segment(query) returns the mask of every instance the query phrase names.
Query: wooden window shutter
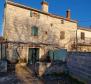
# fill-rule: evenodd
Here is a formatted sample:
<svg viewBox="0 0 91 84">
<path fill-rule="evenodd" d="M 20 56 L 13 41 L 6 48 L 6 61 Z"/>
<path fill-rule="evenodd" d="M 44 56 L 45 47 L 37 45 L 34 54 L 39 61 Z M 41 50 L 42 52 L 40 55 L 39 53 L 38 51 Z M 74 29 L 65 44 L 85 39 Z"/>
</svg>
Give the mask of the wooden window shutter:
<svg viewBox="0 0 91 84">
<path fill-rule="evenodd" d="M 32 18 L 32 11 L 30 11 L 30 15 Z"/>
<path fill-rule="evenodd" d="M 38 20 L 40 17 L 40 13 L 38 13 Z"/>
<path fill-rule="evenodd" d="M 31 33 L 32 32 L 31 34 L 34 36 L 38 36 L 38 28 L 35 26 L 33 26 L 32 29 Z"/>
<path fill-rule="evenodd" d="M 85 40 L 85 33 L 83 32 L 81 32 L 81 39 L 84 40 Z"/>
<path fill-rule="evenodd" d="M 62 31 L 60 33 L 60 39 L 65 39 L 65 33 L 66 32 Z"/>
</svg>

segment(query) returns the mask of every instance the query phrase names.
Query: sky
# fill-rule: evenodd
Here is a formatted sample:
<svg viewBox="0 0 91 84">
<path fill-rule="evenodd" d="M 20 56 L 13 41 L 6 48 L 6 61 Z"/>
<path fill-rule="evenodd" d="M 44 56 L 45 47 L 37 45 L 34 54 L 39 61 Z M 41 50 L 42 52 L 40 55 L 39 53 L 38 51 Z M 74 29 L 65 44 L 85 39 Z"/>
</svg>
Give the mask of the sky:
<svg viewBox="0 0 91 84">
<path fill-rule="evenodd" d="M 78 25 L 81 26 L 86 27 L 90 27 L 91 29 L 91 0 L 45 0 L 48 2 L 49 6 L 49 13 L 51 13 L 61 16 L 65 17 L 66 15 L 66 10 L 69 9 L 71 10 L 71 17 L 73 20 L 77 20 L 78 21 Z M 41 0 L 10 0 L 21 4 L 28 6 L 41 10 L 41 4 L 39 4 L 43 1 Z M 5 0 L 0 0 L 0 35 L 2 35 L 3 27 L 2 23 L 3 24 L 4 9 L 4 6 Z"/>
</svg>

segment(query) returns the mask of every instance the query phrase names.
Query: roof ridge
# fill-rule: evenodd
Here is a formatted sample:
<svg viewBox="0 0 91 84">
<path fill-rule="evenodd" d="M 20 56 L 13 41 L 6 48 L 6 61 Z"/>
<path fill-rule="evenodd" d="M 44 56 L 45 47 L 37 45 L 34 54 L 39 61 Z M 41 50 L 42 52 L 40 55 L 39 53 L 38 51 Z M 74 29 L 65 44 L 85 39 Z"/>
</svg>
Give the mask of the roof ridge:
<svg viewBox="0 0 91 84">
<path fill-rule="evenodd" d="M 84 30 L 91 31 L 91 29 L 88 27 L 84 27 L 78 26 L 78 29 L 82 30 L 80 29 Z"/>
<path fill-rule="evenodd" d="M 72 22 L 77 23 L 77 20 L 71 20 L 73 19 L 69 20 L 68 20 L 62 16 L 56 15 L 57 14 L 47 13 L 45 12 L 31 7 L 18 3 L 10 1 L 7 1 L 7 5 L 8 4 L 16 6 L 30 10 L 33 10 L 43 14 L 48 15 L 55 18 L 64 19 L 64 20 Z"/>
</svg>

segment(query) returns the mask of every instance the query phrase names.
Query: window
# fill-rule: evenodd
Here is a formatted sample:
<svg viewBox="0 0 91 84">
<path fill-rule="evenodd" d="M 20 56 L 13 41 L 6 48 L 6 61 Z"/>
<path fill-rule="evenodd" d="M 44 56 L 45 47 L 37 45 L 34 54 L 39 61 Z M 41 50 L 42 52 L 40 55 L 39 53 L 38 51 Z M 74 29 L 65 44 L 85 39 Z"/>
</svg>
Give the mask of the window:
<svg viewBox="0 0 91 84">
<path fill-rule="evenodd" d="M 30 15 L 32 18 L 32 11 L 30 11 Z"/>
<path fill-rule="evenodd" d="M 50 23 L 51 27 L 53 26 L 52 22 L 51 25 Z"/>
<path fill-rule="evenodd" d="M 46 30 L 45 32 L 46 36 L 48 34 Z"/>
<path fill-rule="evenodd" d="M 81 32 L 81 39 L 84 40 L 85 40 L 85 33 L 83 32 Z"/>
<path fill-rule="evenodd" d="M 64 20 L 62 18 L 61 23 L 62 24 L 64 24 Z"/>
<path fill-rule="evenodd" d="M 33 12 L 33 16 L 36 17 L 38 16 L 38 13 L 37 12 Z"/>
<path fill-rule="evenodd" d="M 30 17 L 35 17 L 39 19 L 40 19 L 40 13 L 34 11 L 30 11 Z"/>
<path fill-rule="evenodd" d="M 38 13 L 38 20 L 40 17 L 40 13 Z"/>
<path fill-rule="evenodd" d="M 38 36 L 38 28 L 35 26 L 34 26 L 31 28 L 32 30 L 31 34 L 34 36 Z"/>
<path fill-rule="evenodd" d="M 65 37 L 65 33 L 66 32 L 62 31 L 60 33 L 60 39 L 64 39 Z"/>
</svg>

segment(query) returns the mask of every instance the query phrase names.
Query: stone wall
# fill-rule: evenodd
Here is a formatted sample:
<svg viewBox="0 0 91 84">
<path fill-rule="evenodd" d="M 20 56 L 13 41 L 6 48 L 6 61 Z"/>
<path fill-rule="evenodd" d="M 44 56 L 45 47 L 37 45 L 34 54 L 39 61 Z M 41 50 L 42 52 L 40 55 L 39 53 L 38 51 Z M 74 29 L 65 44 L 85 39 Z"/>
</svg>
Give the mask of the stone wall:
<svg viewBox="0 0 91 84">
<path fill-rule="evenodd" d="M 6 40 L 15 41 L 32 42 L 37 42 L 37 43 L 41 42 L 46 43 L 58 44 L 60 48 L 63 47 L 67 48 L 69 49 L 72 39 L 74 39 L 76 28 L 77 30 L 77 23 L 70 21 L 68 21 L 62 18 L 58 18 L 50 16 L 50 14 L 45 14 L 41 12 L 29 9 L 24 8 L 10 4 L 7 4 L 6 8 L 4 9 L 6 9 L 4 23 L 4 37 L 8 39 Z M 37 26 L 38 28 L 38 36 L 36 37 L 32 36 L 31 33 L 31 27 L 33 26 Z M 63 31 L 65 32 L 65 37 L 64 39 L 60 39 L 60 32 Z M 32 16 L 31 18 L 30 12 L 32 12 Z M 38 17 L 35 15 L 39 15 L 39 17 Z M 63 20 L 63 24 L 62 22 Z"/>
<path fill-rule="evenodd" d="M 89 52 L 90 53 L 84 52 L 77 52 L 79 53 L 75 52 L 72 52 L 68 53 L 67 65 L 69 70 L 69 73 L 74 77 L 87 83 L 87 84 L 91 84 L 91 53 Z"/>
<path fill-rule="evenodd" d="M 14 5 L 17 3 L 8 2 L 5 8 L 4 25 L 4 30 L 3 35 L 6 40 L 7 38 L 7 41 L 22 42 L 27 42 L 39 44 L 40 43 L 56 45 L 61 48 L 70 49 L 71 46 L 70 45 L 72 44 L 72 40 L 74 40 L 75 34 L 77 32 L 75 32 L 77 28 L 77 23 L 73 21 L 67 21 L 67 20 L 60 17 L 61 18 L 55 17 L 53 17 L 53 15 L 48 13 L 48 14 L 42 12 L 38 10 L 31 8 L 28 7 L 28 10 L 26 6 L 20 4 Z M 38 28 L 38 36 L 34 36 L 31 34 L 32 30 L 31 27 L 32 27 L 35 26 Z M 61 36 L 60 32 L 63 31 L 65 32 L 65 37 L 64 39 L 60 39 L 60 34 Z M 43 55 L 43 53 L 45 54 L 42 49 L 48 50 L 50 47 L 47 48 L 43 47 L 40 51 L 40 55 L 44 56 Z M 10 57 L 7 57 L 10 59 L 12 55 L 13 51 L 11 47 L 8 52 Z M 28 52 L 28 49 L 29 48 L 27 45 L 27 48 L 22 51 L 27 52 Z M 56 46 L 52 46 L 51 49 L 52 49 Z M 26 53 L 27 54 L 26 58 L 27 56 L 28 58 L 28 53 Z M 32 17 L 30 13 L 32 12 Z M 56 16 L 55 14 L 54 16 Z"/>
<path fill-rule="evenodd" d="M 28 57 L 27 53 L 28 55 L 27 49 L 27 45 L 21 44 L 20 45 L 12 43 L 5 43 L 7 44 L 3 43 L 1 44 L 0 45 L 0 60 L 7 60 L 9 62 L 14 63 L 18 61 L 19 61 L 20 58 L 24 59 L 24 57 L 27 61 L 27 55 Z"/>
<path fill-rule="evenodd" d="M 66 64 L 61 61 L 56 61 L 54 62 L 50 65 L 50 66 L 46 68 L 46 73 L 45 71 L 46 76 L 48 74 L 58 73 L 62 73 L 66 71 Z M 47 65 L 48 65 L 48 64 L 47 63 Z"/>
</svg>

